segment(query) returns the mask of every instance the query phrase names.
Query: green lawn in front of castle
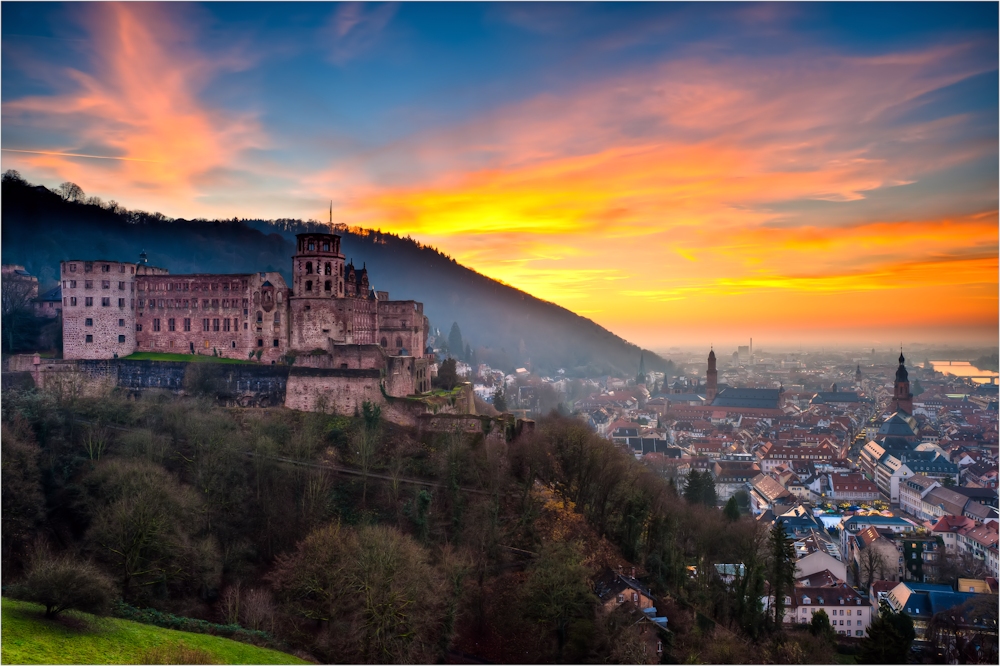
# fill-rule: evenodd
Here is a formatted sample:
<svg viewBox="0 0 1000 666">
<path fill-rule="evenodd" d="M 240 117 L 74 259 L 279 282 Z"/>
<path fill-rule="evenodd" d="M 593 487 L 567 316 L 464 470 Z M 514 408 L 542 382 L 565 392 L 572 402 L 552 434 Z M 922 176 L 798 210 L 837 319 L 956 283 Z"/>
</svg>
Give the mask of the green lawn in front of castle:
<svg viewBox="0 0 1000 666">
<path fill-rule="evenodd" d="M 302 664 L 309 663 L 292 655 L 216 636 L 178 631 L 116 618 L 95 616 L 70 610 L 52 620 L 43 618 L 43 606 L 2 598 L 2 647 L 0 651 L 0 664 L 132 664 L 155 663 L 275 664 Z"/>
<path fill-rule="evenodd" d="M 173 362 L 197 362 L 218 363 L 241 364 L 256 364 L 256 361 L 244 360 L 204 355 L 156 352 L 134 352 L 122 360 L 168 361 Z"/>
</svg>

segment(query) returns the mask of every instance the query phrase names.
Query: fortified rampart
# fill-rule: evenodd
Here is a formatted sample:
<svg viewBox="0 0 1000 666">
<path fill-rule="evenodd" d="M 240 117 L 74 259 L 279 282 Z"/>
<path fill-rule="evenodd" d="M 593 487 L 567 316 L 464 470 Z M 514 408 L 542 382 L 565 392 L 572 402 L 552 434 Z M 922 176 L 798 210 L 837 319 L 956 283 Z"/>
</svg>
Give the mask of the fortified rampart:
<svg viewBox="0 0 1000 666">
<path fill-rule="evenodd" d="M 377 367 L 333 368 L 303 367 L 249 363 L 177 362 L 117 359 L 85 360 L 42 359 L 37 355 L 18 355 L 6 360 L 4 370 L 4 378 L 16 378 L 23 385 L 29 376 L 35 386 L 61 394 L 100 396 L 115 388 L 139 395 L 148 390 L 165 390 L 180 394 L 208 395 L 229 406 L 254 407 L 284 406 L 294 410 L 350 414 L 358 413 L 366 401 L 379 405 L 385 418 L 400 425 L 417 426 L 422 415 L 432 412 L 438 415 L 475 415 L 472 387 L 466 384 L 445 396 L 420 397 L 397 393 L 393 396 L 394 378 L 405 388 L 413 371 L 406 364 L 426 361 L 409 357 L 389 357 L 389 373 L 398 365 L 398 374 L 385 374 Z M 375 353 L 384 353 L 373 345 Z"/>
</svg>

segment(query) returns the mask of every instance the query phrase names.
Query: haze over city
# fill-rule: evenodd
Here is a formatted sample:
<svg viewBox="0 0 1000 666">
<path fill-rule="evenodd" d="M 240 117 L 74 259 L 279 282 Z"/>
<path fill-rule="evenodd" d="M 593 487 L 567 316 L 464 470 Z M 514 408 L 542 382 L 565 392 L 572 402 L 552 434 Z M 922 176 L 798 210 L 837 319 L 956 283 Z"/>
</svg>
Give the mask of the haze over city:
<svg viewBox="0 0 1000 666">
<path fill-rule="evenodd" d="M 675 345 L 744 344 L 751 335 L 764 344 L 996 344 L 998 203 L 997 7 L 994 3 L 806 4 L 117 4 L 3 3 L 3 166 L 51 188 L 66 180 L 127 207 L 189 218 L 314 218 L 334 222 L 395 232 L 439 248 L 466 266 L 581 314 L 635 343 L 659 350 Z"/>
</svg>

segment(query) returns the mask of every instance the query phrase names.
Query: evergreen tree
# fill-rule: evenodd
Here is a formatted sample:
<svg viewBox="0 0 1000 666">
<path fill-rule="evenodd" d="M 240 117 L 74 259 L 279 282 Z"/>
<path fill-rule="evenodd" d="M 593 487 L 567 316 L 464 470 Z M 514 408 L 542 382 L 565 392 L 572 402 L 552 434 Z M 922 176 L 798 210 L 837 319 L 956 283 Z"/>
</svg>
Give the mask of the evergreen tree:
<svg viewBox="0 0 1000 666">
<path fill-rule="evenodd" d="M 770 543 L 771 564 L 770 587 L 774 600 L 773 605 L 773 625 L 776 630 L 781 628 L 785 611 L 785 596 L 792 588 L 794 584 L 795 560 L 794 545 L 783 526 L 783 521 L 780 519 L 775 522 L 769 539 Z"/>
<path fill-rule="evenodd" d="M 507 407 L 503 384 L 499 384 L 495 390 L 493 396 L 493 405 L 496 410 L 500 412 L 506 412 Z"/>
<path fill-rule="evenodd" d="M 734 522 L 739 519 L 740 515 L 738 504 L 735 497 L 730 497 L 724 508 L 724 514 L 728 520 Z"/>
<path fill-rule="evenodd" d="M 856 659 L 858 663 L 871 664 L 906 664 L 910 648 L 915 637 L 912 619 L 904 613 L 895 613 L 884 600 L 880 604 L 879 613 L 869 626 L 865 637 L 860 643 Z"/>
<path fill-rule="evenodd" d="M 463 338 L 457 322 L 454 322 L 451 328 L 448 338 L 448 347 L 450 354 L 456 358 L 460 357 L 464 350 Z"/>
<path fill-rule="evenodd" d="M 466 342 L 464 350 L 464 355 L 462 360 L 468 363 L 471 363 L 472 354 L 472 350 L 470 345 Z"/>
<path fill-rule="evenodd" d="M 702 476 L 700 472 L 692 468 L 686 477 L 686 483 L 683 496 L 686 501 L 692 504 L 700 503 L 703 495 Z"/>
<path fill-rule="evenodd" d="M 702 473 L 692 468 L 686 478 L 687 483 L 683 495 L 688 502 L 694 504 L 703 504 L 707 506 L 715 507 L 717 503 L 717 495 L 711 473 L 707 471 Z"/>
</svg>

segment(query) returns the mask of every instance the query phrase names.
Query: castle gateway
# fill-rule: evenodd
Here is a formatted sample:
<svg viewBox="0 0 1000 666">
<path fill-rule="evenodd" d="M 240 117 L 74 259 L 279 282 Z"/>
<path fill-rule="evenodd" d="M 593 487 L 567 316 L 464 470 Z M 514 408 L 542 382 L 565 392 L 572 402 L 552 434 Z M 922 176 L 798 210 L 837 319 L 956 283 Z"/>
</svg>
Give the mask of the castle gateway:
<svg viewBox="0 0 1000 666">
<path fill-rule="evenodd" d="M 293 361 L 296 366 L 332 369 L 382 371 L 389 394 L 401 396 L 430 390 L 430 381 L 425 354 L 428 325 L 421 302 L 389 300 L 388 293 L 371 289 L 366 269 L 345 263 L 338 234 L 307 233 L 297 235 L 296 253 L 292 258 L 292 284 L 290 288 L 278 272 L 170 275 L 167 270 L 145 264 L 100 260 L 68 260 L 60 263 L 63 304 L 63 354 L 66 359 L 118 359 L 139 351 L 203 354 L 246 360 L 252 357 L 269 364 Z"/>
</svg>

